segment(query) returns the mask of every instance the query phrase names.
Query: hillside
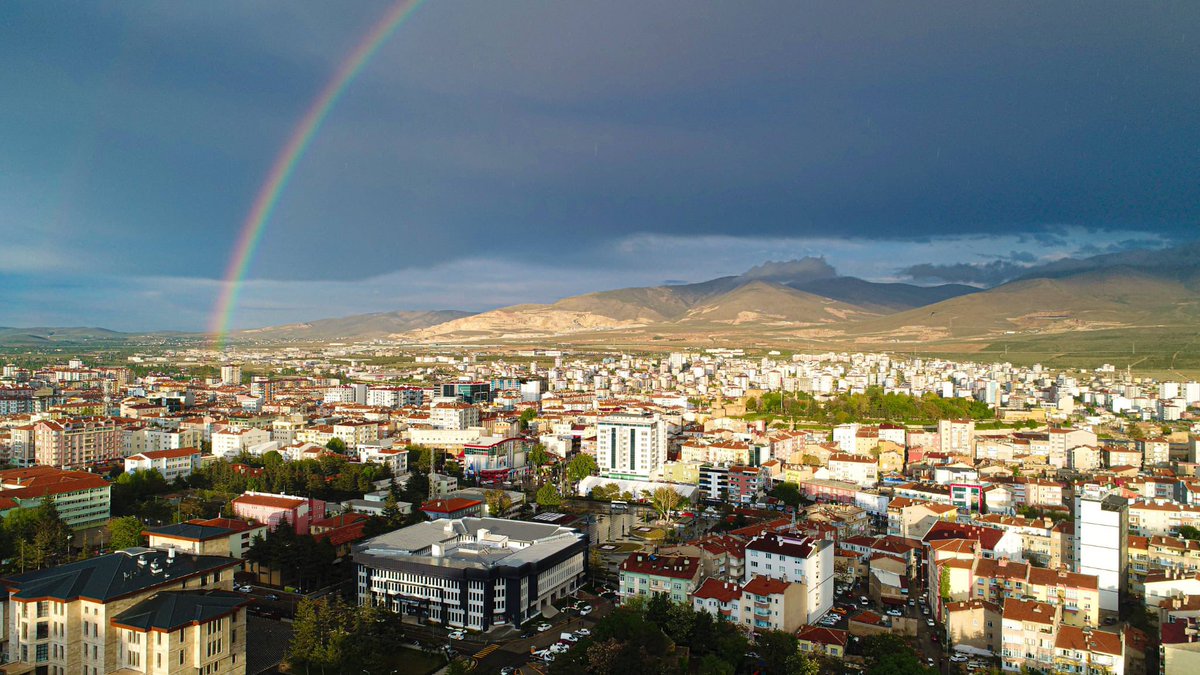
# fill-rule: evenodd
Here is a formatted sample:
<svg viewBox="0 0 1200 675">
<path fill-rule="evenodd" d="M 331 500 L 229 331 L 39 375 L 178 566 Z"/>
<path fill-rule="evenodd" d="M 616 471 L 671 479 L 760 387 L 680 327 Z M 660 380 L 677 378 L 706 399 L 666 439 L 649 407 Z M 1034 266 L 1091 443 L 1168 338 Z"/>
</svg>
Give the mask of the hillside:
<svg viewBox="0 0 1200 675">
<path fill-rule="evenodd" d="M 659 287 L 630 289 L 572 297 L 549 305 L 521 305 L 483 313 L 410 333 L 408 337 L 425 340 L 498 338 L 509 339 L 567 335 L 600 331 L 656 331 L 708 333 L 714 330 L 743 330 L 824 324 L 871 315 L 863 309 L 770 282 L 748 281 L 721 293 L 707 294 L 692 287 Z"/>
<path fill-rule="evenodd" d="M 799 283 L 788 283 L 792 288 L 882 313 L 887 313 L 925 306 L 963 295 L 979 292 L 980 288 L 959 284 L 947 284 L 935 286 L 920 286 L 904 283 L 886 283 L 872 282 L 852 277 L 836 277 Z"/>
<path fill-rule="evenodd" d="M 927 306 L 857 323 L 843 327 L 844 335 L 860 342 L 871 340 L 897 342 L 963 339 L 978 340 L 1007 335 L 1040 334 L 1176 325 L 1200 325 L 1200 301 L 1196 297 L 1198 276 L 1181 279 L 1172 276 L 1159 276 L 1140 270 L 1118 267 L 1101 270 L 1091 269 L 1054 278 L 1031 278 L 1010 282 L 986 291 L 958 297 Z"/>
<path fill-rule="evenodd" d="M 0 345 L 11 346 L 34 346 L 61 343 L 74 343 L 122 340 L 132 336 L 130 334 L 94 327 L 30 327 L 26 328 L 0 327 Z"/>
<path fill-rule="evenodd" d="M 231 337 L 238 339 L 297 341 L 378 338 L 392 334 L 426 328 L 471 315 L 467 312 L 452 310 L 436 310 L 432 311 L 399 311 L 358 315 L 262 328 L 237 331 Z"/>
</svg>

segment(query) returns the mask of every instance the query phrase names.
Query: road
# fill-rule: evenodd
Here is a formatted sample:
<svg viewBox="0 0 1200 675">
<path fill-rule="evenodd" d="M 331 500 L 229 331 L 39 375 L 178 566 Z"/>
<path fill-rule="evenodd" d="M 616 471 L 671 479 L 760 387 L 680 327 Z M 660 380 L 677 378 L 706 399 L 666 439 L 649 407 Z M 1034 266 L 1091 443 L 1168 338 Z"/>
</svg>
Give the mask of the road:
<svg viewBox="0 0 1200 675">
<path fill-rule="evenodd" d="M 497 674 L 505 666 L 519 667 L 528 675 L 546 671 L 545 667 L 537 663 L 529 664 L 531 648 L 542 649 L 558 641 L 561 632 L 572 632 L 581 627 L 592 629 L 597 622 L 612 611 L 613 605 L 607 600 L 579 592 L 579 597 L 590 603 L 594 609 L 589 615 L 584 617 L 564 612 L 549 621 L 552 625 L 551 629 L 538 634 L 530 638 L 518 638 L 504 642 L 499 649 L 492 651 L 479 660 L 475 673 Z M 479 651 L 472 652 L 467 649 L 459 649 L 470 657 Z"/>
</svg>

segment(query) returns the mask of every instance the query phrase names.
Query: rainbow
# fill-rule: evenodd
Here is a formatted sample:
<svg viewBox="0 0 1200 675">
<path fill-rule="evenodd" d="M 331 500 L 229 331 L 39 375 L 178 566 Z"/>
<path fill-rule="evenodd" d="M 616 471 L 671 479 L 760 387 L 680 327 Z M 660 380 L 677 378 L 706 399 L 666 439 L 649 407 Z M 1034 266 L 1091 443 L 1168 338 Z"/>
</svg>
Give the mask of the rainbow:
<svg viewBox="0 0 1200 675">
<path fill-rule="evenodd" d="M 295 168 L 331 110 L 360 71 L 402 22 L 421 4 L 424 0 L 398 0 L 372 28 L 342 63 L 293 129 L 287 142 L 274 161 L 242 226 L 222 282 L 222 287 L 209 324 L 209 331 L 216 351 L 223 351 L 244 280 L 270 217 Z"/>
</svg>

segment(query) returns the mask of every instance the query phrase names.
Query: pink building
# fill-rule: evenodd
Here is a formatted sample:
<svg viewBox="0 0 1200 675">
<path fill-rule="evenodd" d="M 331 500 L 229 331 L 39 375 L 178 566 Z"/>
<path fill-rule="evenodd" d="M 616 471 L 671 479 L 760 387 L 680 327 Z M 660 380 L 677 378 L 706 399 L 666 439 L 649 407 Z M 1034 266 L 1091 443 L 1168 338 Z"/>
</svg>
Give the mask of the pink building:
<svg viewBox="0 0 1200 675">
<path fill-rule="evenodd" d="M 285 495 L 253 492 L 248 492 L 233 500 L 232 505 L 234 513 L 237 517 L 251 520 L 266 525 L 271 531 L 284 522 L 290 523 L 296 534 L 304 535 L 309 533 L 310 526 L 313 521 L 324 519 L 326 512 L 326 503 L 322 500 Z"/>
</svg>

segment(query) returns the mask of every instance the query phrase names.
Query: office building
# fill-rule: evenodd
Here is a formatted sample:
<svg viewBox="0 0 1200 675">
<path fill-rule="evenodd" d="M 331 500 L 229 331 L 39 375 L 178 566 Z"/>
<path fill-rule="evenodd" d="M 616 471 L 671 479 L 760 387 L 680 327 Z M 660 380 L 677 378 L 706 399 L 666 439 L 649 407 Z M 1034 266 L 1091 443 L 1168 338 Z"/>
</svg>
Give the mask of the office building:
<svg viewBox="0 0 1200 675">
<path fill-rule="evenodd" d="M 638 415 L 622 414 L 602 418 L 597 422 L 596 457 L 601 477 L 649 481 L 652 476 L 667 460 L 667 433 L 666 422 L 654 415 Z"/>
</svg>

